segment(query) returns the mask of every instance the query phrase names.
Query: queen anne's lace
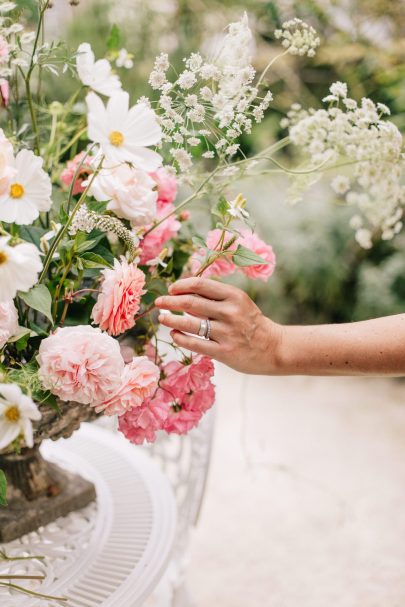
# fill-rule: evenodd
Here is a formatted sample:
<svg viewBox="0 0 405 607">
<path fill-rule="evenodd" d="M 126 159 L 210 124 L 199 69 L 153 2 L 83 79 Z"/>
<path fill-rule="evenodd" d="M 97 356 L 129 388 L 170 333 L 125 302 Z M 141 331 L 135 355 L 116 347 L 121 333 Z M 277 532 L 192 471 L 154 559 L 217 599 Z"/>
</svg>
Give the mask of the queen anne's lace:
<svg viewBox="0 0 405 607">
<path fill-rule="evenodd" d="M 335 192 L 344 197 L 347 204 L 357 206 L 361 212 L 362 218 L 357 214 L 353 226 L 356 231 L 356 239 L 363 248 L 371 247 L 373 234 L 380 231 L 382 238 L 388 240 L 401 230 L 402 224 L 401 218 L 405 201 L 405 186 L 400 184 L 404 169 L 404 156 L 402 152 L 402 136 L 394 124 L 382 119 L 383 115 L 389 113 L 389 109 L 382 104 L 377 104 L 364 97 L 359 105 L 354 100 L 347 98 L 347 85 L 338 81 L 330 87 L 330 95 L 323 100 L 330 105 L 327 109 L 305 111 L 296 103 L 292 108 L 283 124 L 289 126 L 291 141 L 311 156 L 311 167 L 330 166 L 340 163 L 344 173 L 334 177 L 331 184 Z M 350 178 L 346 173 L 349 164 L 352 170 Z"/>
</svg>

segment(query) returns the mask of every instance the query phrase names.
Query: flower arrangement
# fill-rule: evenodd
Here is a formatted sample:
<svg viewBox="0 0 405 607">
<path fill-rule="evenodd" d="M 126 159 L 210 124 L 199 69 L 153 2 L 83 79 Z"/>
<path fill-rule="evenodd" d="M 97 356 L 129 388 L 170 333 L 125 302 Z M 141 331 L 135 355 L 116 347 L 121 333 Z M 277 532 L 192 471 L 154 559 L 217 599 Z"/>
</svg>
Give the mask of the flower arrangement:
<svg viewBox="0 0 405 607">
<path fill-rule="evenodd" d="M 38 24 L 34 32 L 24 30 L 24 13 L 12 2 L 0 2 L 0 85 L 4 128 L 0 133 L 0 451 L 32 446 L 34 427 L 45 407 L 57 408 L 60 401 L 78 403 L 101 414 L 118 416 L 119 431 L 136 444 L 155 440 L 157 431 L 182 434 L 194 427 L 214 402 L 213 365 L 210 359 L 182 352 L 172 344 L 174 358 L 161 351 L 162 339 L 153 312 L 155 299 L 182 275 L 221 277 L 240 271 L 250 278 L 268 281 L 277 263 L 272 248 L 255 234 L 245 198 L 232 192 L 232 184 L 242 177 L 284 171 L 292 177 L 291 198 L 297 200 L 303 189 L 327 172 L 336 171 L 331 186 L 358 210 L 352 221 L 358 242 L 367 248 L 375 237 L 391 238 L 400 230 L 405 191 L 399 180 L 403 168 L 402 139 L 396 127 L 383 118 L 389 109 L 364 98 L 360 105 L 348 97 L 346 84 L 334 83 L 324 109 L 306 110 L 295 104 L 283 122 L 289 135 L 249 158 L 244 155 L 239 139 L 262 120 L 273 99 L 265 78 L 277 56 L 258 77 L 253 66 L 254 39 L 246 15 L 228 27 L 219 46 L 209 57 L 197 52 L 184 59 L 184 71 L 175 73 L 165 52 L 156 58 L 149 80 L 152 96 L 131 101 L 128 93 L 123 91 L 118 69 L 137 69 L 129 52 L 115 47 L 113 35 L 105 58 L 96 59 L 89 44 L 83 43 L 72 53 L 60 43 L 42 41 L 49 0 L 38 0 Z M 283 53 L 312 57 L 321 41 L 312 27 L 295 18 L 276 32 Z M 63 104 L 46 98 L 44 76 L 76 78 L 77 90 Z M 212 230 L 203 236 L 194 229 L 189 208 L 196 200 L 204 201 L 212 215 Z M 290 143 L 301 149 L 304 159 L 297 168 L 284 167 L 274 156 Z"/>
</svg>

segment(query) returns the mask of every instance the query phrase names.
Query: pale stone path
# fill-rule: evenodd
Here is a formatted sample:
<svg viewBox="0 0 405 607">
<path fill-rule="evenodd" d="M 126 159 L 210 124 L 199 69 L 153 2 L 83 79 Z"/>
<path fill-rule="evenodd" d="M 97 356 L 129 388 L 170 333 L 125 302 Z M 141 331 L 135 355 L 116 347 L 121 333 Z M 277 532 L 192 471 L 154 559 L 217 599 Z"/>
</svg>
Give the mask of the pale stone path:
<svg viewBox="0 0 405 607">
<path fill-rule="evenodd" d="M 196 607 L 405 607 L 405 382 L 380 379 L 336 378 L 279 378 L 245 377 L 221 367 L 217 375 L 218 390 L 217 423 L 212 465 L 204 507 L 193 541 L 189 581 Z"/>
</svg>

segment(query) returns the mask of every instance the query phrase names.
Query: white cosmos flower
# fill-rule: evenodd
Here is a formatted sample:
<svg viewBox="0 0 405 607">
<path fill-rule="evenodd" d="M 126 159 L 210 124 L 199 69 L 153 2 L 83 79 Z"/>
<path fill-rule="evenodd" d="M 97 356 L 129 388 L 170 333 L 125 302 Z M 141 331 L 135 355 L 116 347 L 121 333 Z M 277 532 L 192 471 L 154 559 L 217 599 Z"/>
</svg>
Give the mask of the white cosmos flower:
<svg viewBox="0 0 405 607">
<path fill-rule="evenodd" d="M 107 161 L 113 163 L 131 163 L 137 168 L 150 172 L 155 170 L 163 163 L 160 155 L 146 147 L 160 143 L 162 135 L 161 127 L 159 125 L 154 111 L 144 103 L 139 103 L 129 108 L 129 95 L 125 92 L 119 92 L 110 97 L 106 107 L 98 95 L 91 92 L 86 97 L 89 112 L 88 117 L 88 134 L 91 141 L 99 144 L 102 152 L 105 156 Z"/>
<path fill-rule="evenodd" d="M 144 171 L 129 167 L 126 163 L 112 168 L 103 168 L 99 174 L 93 181 L 90 192 L 97 200 L 102 201 L 110 200 L 107 209 L 115 213 L 119 217 L 131 221 L 132 225 L 144 225 L 152 222 L 156 215 L 156 204 L 158 196 L 156 186 L 156 182 Z"/>
<path fill-rule="evenodd" d="M 121 90 L 122 85 L 118 76 L 112 73 L 111 65 L 107 59 L 101 59 L 95 62 L 95 57 L 89 43 L 83 43 L 79 46 L 76 61 L 77 72 L 82 83 L 95 91 L 108 97 Z"/>
<path fill-rule="evenodd" d="M 27 446 L 32 448 L 34 443 L 33 438 L 32 420 L 37 420 L 41 419 L 41 414 L 36 405 L 31 398 L 23 394 L 19 386 L 15 384 L 0 384 L 0 450 L 5 448 L 21 435 L 24 439 Z"/>
<path fill-rule="evenodd" d="M 16 172 L 14 167 L 12 166 L 14 159 L 12 143 L 6 138 L 2 129 L 0 129 L 0 196 L 1 196 L 8 191 L 11 181 L 15 175 Z"/>
<path fill-rule="evenodd" d="M 40 211 L 49 211 L 52 204 L 51 196 L 52 192 L 52 187 L 49 175 L 42 169 L 43 161 L 40 157 L 35 155 L 32 151 L 26 150 L 21 150 L 12 162 L 12 167 L 15 171 L 8 188 L 0 194 L 0 221 L 22 225 L 32 224 L 38 218 Z"/>
<path fill-rule="evenodd" d="M 8 301 L 14 298 L 19 290 L 24 292 L 29 290 L 36 282 L 39 274 L 43 267 L 40 257 L 40 253 L 34 244 L 25 242 L 12 247 L 8 243 L 10 237 L 0 237 L 0 301 Z"/>
<path fill-rule="evenodd" d="M 10 301 L 0 302 L 0 350 L 13 335 L 17 334 L 19 325 L 18 324 L 18 313 L 13 301 L 11 299 Z"/>
</svg>

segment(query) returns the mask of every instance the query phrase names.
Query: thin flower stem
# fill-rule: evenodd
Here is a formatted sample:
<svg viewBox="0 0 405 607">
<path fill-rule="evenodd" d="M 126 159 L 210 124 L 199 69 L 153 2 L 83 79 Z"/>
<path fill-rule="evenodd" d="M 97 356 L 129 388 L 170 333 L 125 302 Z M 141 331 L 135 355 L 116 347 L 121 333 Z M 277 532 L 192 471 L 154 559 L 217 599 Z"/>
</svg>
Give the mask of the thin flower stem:
<svg viewBox="0 0 405 607">
<path fill-rule="evenodd" d="M 0 582 L 0 586 L 12 589 L 24 594 L 38 598 L 56 601 L 67 602 L 69 598 L 65 597 L 60 597 L 48 595 L 36 592 L 15 584 L 8 582 Z"/>
<path fill-rule="evenodd" d="M 75 215 L 83 203 L 94 180 L 98 174 L 101 168 L 104 159 L 104 155 L 101 159 L 99 164 L 95 170 L 89 182 L 72 211 L 65 225 L 61 227 L 61 228 L 56 236 L 54 241 L 47 254 L 44 261 L 44 266 L 38 281 L 39 285 L 43 281 L 46 276 L 48 270 L 54 254 L 61 240 L 68 230 L 70 226 Z"/>
<path fill-rule="evenodd" d="M 277 55 L 271 60 L 263 71 L 256 85 L 258 87 L 260 86 L 264 79 L 267 73 L 274 63 L 279 59 L 289 53 L 289 52 L 288 48 L 286 51 Z"/>
<path fill-rule="evenodd" d="M 223 169 L 223 166 L 219 166 L 208 175 L 194 192 L 194 193 L 187 198 L 175 208 L 175 210 L 168 214 L 150 228 L 144 235 L 144 237 L 146 236 L 159 226 L 161 224 L 173 215 L 178 213 L 180 209 L 184 208 L 187 205 L 195 199 L 200 195 L 202 195 L 202 191 L 204 187 L 215 175 L 218 171 Z"/>
<path fill-rule="evenodd" d="M 0 575 L 0 580 L 44 580 L 46 576 L 40 575 Z"/>
</svg>

